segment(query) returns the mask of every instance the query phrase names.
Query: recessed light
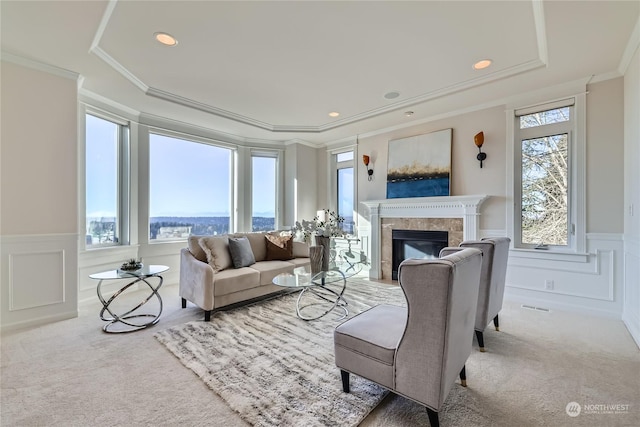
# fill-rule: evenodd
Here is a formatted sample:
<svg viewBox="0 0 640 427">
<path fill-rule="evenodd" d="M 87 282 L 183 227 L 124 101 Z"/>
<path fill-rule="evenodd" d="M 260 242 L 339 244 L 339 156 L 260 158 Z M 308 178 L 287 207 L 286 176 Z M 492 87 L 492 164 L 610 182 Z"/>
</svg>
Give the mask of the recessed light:
<svg viewBox="0 0 640 427">
<path fill-rule="evenodd" d="M 334 118 L 339 116 L 341 114 L 338 112 L 333 111 L 335 112 L 331 112 L 328 114 L 329 116 Z"/>
<path fill-rule="evenodd" d="M 488 59 L 484 59 L 477 62 L 473 65 L 473 67 L 475 70 L 479 70 L 484 69 L 488 67 L 492 64 L 492 60 Z"/>
<path fill-rule="evenodd" d="M 412 111 L 407 111 L 403 114 L 408 117 L 409 117 L 413 115 L 415 113 Z"/>
<path fill-rule="evenodd" d="M 159 42 L 167 46 L 175 46 L 179 43 L 178 42 L 174 37 L 167 33 L 161 32 L 158 32 L 154 33 L 154 38 Z"/>
<path fill-rule="evenodd" d="M 384 93 L 384 98 L 387 99 L 394 99 L 400 96 L 400 93 L 396 91 L 392 91 L 385 94 Z"/>
</svg>

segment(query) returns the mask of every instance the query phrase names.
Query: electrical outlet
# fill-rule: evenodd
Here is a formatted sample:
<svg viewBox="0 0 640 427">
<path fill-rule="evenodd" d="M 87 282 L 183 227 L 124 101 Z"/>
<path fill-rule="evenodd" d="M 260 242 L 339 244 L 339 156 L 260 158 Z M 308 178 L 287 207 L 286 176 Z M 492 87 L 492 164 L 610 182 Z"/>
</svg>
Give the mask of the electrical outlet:
<svg viewBox="0 0 640 427">
<path fill-rule="evenodd" d="M 545 290 L 553 290 L 554 288 L 554 281 L 552 280 L 547 279 L 546 281 L 545 279 Z"/>
</svg>

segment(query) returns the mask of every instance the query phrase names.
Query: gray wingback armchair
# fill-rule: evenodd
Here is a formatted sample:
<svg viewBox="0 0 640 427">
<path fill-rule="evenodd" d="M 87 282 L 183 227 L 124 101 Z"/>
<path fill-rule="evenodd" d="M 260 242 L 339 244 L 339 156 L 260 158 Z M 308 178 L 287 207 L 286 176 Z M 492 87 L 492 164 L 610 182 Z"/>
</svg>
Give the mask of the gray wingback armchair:
<svg viewBox="0 0 640 427">
<path fill-rule="evenodd" d="M 398 279 L 407 301 L 407 308 L 390 305 L 379 305 L 357 315 L 338 326 L 334 332 L 335 360 L 341 371 L 343 390 L 349 393 L 349 373 L 355 374 L 373 381 L 394 392 L 426 406 L 432 427 L 439 426 L 438 413 L 459 374 L 462 386 L 466 386 L 465 363 L 471 351 L 482 255 L 480 250 L 468 248 L 440 259 L 423 260 L 411 259 L 403 261 L 399 268 Z"/>
<path fill-rule="evenodd" d="M 480 277 L 480 283 L 475 324 L 474 328 L 480 351 L 485 352 L 483 332 L 492 319 L 497 332 L 499 329 L 499 311 L 502 309 L 510 241 L 506 236 L 497 238 L 485 238 L 479 241 L 463 241 L 458 248 L 444 248 L 440 253 L 440 257 L 445 256 L 465 248 L 475 248 L 483 251 L 483 262 Z"/>
</svg>

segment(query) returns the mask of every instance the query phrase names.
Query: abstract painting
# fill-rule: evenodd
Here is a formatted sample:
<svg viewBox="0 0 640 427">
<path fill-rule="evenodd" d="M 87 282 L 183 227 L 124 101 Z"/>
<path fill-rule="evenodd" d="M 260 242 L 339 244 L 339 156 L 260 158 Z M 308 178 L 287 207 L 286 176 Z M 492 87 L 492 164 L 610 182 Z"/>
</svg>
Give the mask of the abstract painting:
<svg viewBox="0 0 640 427">
<path fill-rule="evenodd" d="M 444 196 L 450 195 L 452 129 L 446 129 L 440 131 L 389 141 L 388 148 L 387 189 L 387 199 L 398 198 Z"/>
</svg>

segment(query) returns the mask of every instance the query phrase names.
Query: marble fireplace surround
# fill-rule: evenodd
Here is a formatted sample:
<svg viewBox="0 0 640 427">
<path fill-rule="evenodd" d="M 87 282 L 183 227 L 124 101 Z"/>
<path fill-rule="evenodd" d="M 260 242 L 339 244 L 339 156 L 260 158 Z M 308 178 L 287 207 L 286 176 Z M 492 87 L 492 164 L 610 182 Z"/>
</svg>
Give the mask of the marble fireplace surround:
<svg viewBox="0 0 640 427">
<path fill-rule="evenodd" d="M 373 279 L 386 279 L 391 280 L 391 230 L 396 229 L 423 230 L 443 230 L 449 232 L 449 245 L 456 246 L 463 240 L 471 240 L 478 239 L 480 208 L 482 204 L 490 196 L 484 195 L 467 195 L 463 196 L 431 197 L 377 200 L 361 202 L 368 210 L 368 217 L 369 229 L 365 233 L 369 235 L 369 243 L 368 252 L 371 262 L 369 277 Z"/>
</svg>

